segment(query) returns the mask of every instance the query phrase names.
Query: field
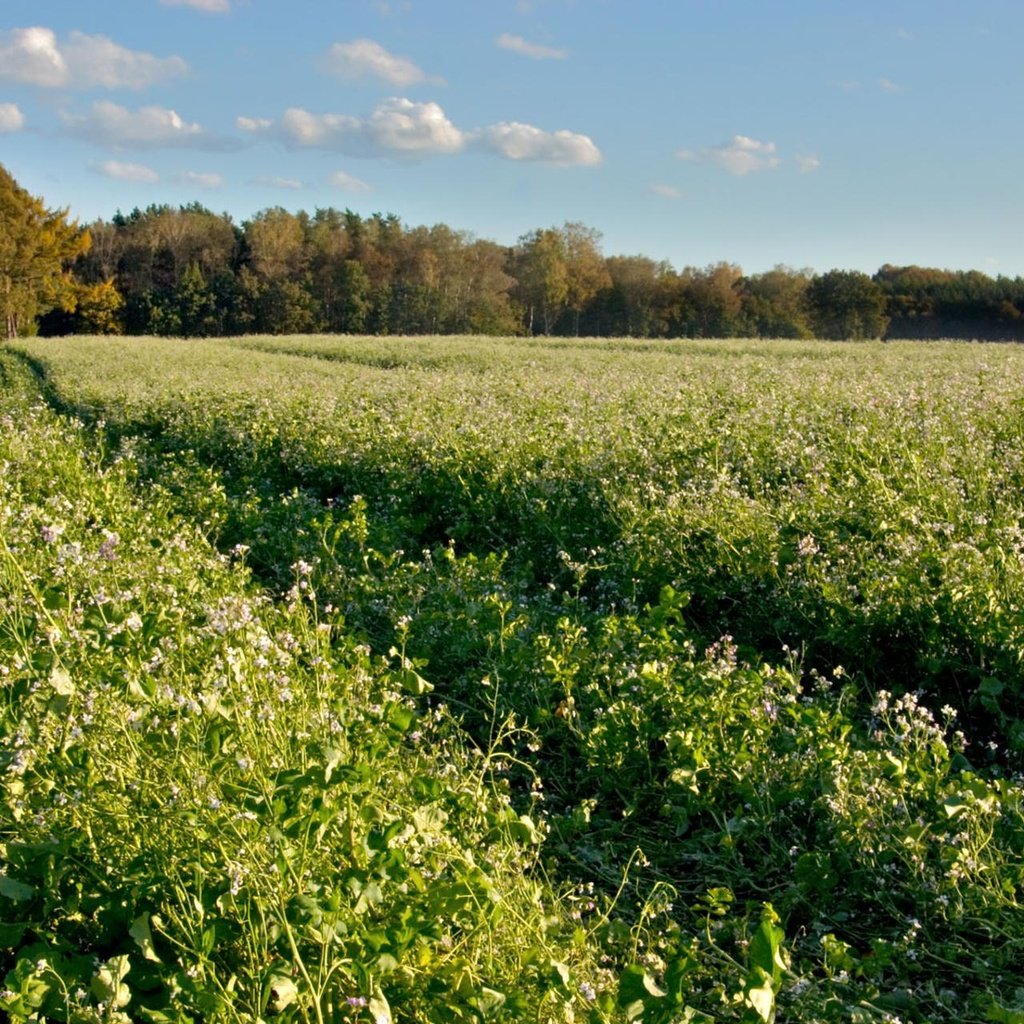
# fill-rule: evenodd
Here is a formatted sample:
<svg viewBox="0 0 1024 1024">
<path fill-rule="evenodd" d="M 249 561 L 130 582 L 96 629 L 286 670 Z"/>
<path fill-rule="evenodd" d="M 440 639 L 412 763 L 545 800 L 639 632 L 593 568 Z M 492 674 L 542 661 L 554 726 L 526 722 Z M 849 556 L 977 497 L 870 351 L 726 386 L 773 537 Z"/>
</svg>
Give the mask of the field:
<svg viewBox="0 0 1024 1024">
<path fill-rule="evenodd" d="M 0 349 L 0 853 L 0 1006 L 11 1020 L 188 1022 L 691 1021 L 1024 1021 L 1024 349 L 974 344 L 256 337 L 214 341 L 95 338 L 20 340 Z"/>
</svg>

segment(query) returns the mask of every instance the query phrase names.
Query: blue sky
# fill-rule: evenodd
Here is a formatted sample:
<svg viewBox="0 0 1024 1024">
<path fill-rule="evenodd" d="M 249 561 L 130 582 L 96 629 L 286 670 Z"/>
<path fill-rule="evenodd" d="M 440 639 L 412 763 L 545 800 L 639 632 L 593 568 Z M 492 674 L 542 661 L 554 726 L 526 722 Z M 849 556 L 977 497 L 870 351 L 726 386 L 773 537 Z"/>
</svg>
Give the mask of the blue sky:
<svg viewBox="0 0 1024 1024">
<path fill-rule="evenodd" d="M 754 273 L 781 262 L 796 267 L 874 270 L 887 261 L 1024 276 L 1024 138 L 1019 107 L 1024 94 L 1024 4 L 1019 0 L 786 0 L 88 0 L 4 0 L 0 12 L 0 160 L 25 188 L 85 221 L 152 203 L 198 201 L 239 221 L 266 207 L 394 212 L 410 225 L 441 222 L 508 245 L 533 228 L 579 220 L 603 233 L 606 254 L 642 253 L 681 267 L 729 260 Z"/>
</svg>

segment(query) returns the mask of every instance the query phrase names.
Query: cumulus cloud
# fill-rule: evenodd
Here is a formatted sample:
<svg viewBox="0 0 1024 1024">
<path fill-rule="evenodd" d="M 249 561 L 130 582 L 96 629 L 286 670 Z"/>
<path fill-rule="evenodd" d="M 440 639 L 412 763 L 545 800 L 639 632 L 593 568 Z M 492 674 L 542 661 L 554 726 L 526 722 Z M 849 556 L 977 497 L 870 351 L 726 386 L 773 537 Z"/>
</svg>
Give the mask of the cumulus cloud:
<svg viewBox="0 0 1024 1024">
<path fill-rule="evenodd" d="M 779 166 L 780 161 L 776 153 L 776 145 L 771 142 L 763 142 L 741 135 L 736 135 L 729 141 L 720 145 L 696 150 L 681 150 L 676 154 L 680 159 L 719 166 L 731 174 L 738 176 L 744 176 L 750 173 L 771 169 Z"/>
<path fill-rule="evenodd" d="M 564 166 L 584 165 L 591 166 L 599 164 L 602 159 L 600 151 L 588 136 L 564 130 L 547 132 L 534 126 L 517 122 L 502 122 L 483 129 L 477 136 L 480 145 L 510 160 L 543 162 Z"/>
<path fill-rule="evenodd" d="M 186 6 L 210 13 L 226 13 L 230 11 L 230 0 L 160 0 L 160 3 L 165 6 Z"/>
<path fill-rule="evenodd" d="M 798 166 L 801 174 L 812 173 L 818 170 L 821 166 L 821 160 L 817 156 L 808 154 L 809 155 L 797 155 L 796 160 Z"/>
<path fill-rule="evenodd" d="M 518 54 L 539 60 L 550 59 L 565 59 L 568 55 L 566 50 L 551 47 L 541 44 L 529 42 L 520 36 L 504 33 L 497 38 L 496 43 L 499 47 Z"/>
<path fill-rule="evenodd" d="M 218 173 L 187 171 L 179 176 L 179 180 L 185 184 L 192 185 L 202 188 L 212 189 L 221 187 L 224 183 L 224 177 Z"/>
<path fill-rule="evenodd" d="M 406 87 L 429 81 L 436 83 L 441 80 L 429 76 L 409 59 L 391 53 L 378 43 L 369 39 L 362 38 L 346 43 L 334 43 L 320 62 L 323 71 L 343 79 L 352 80 L 368 76 L 377 77 L 395 86 Z"/>
<path fill-rule="evenodd" d="M 289 108 L 276 124 L 265 119 L 239 118 L 238 126 L 250 132 L 275 134 L 289 145 L 297 147 L 333 149 L 359 156 L 390 155 L 421 156 L 459 151 L 464 145 L 464 134 L 451 123 L 440 106 L 434 102 L 417 103 L 404 98 L 393 97 L 382 101 L 366 119 L 340 114 L 315 114 L 300 108 Z"/>
<path fill-rule="evenodd" d="M 273 126 L 273 122 L 269 119 L 263 118 L 251 118 L 243 116 L 236 117 L 236 126 L 240 129 L 247 132 L 258 132 L 268 130 Z"/>
<path fill-rule="evenodd" d="M 666 184 L 654 184 L 650 186 L 650 191 L 654 194 L 667 199 L 676 199 L 681 198 L 682 194 L 681 190 L 673 186 Z"/>
<path fill-rule="evenodd" d="M 159 181 L 159 174 L 153 168 L 140 164 L 110 160 L 92 165 L 95 171 L 103 176 L 126 181 L 153 183 Z"/>
<path fill-rule="evenodd" d="M 253 184 L 269 187 L 296 191 L 304 189 L 306 187 L 305 183 L 300 180 L 276 176 L 262 176 L 253 180 Z"/>
<path fill-rule="evenodd" d="M 882 77 L 877 80 L 878 87 L 883 91 L 895 93 L 898 93 L 902 91 L 902 87 L 900 85 L 888 78 Z"/>
<path fill-rule="evenodd" d="M 329 177 L 329 184 L 336 188 L 340 189 L 347 192 L 359 194 L 372 191 L 372 187 L 364 181 L 343 171 L 338 170 Z"/>
<path fill-rule="evenodd" d="M 0 32 L 0 78 L 43 88 L 124 88 L 141 89 L 160 81 L 187 73 L 189 65 L 177 56 L 160 58 L 146 52 L 129 50 L 103 35 L 89 35 L 76 31 L 71 32 L 64 42 L 60 42 L 52 29 L 37 26 Z"/>
<path fill-rule="evenodd" d="M 126 147 L 201 146 L 210 140 L 198 124 L 186 122 L 173 110 L 156 106 L 147 106 L 134 111 L 108 101 L 100 101 L 93 104 L 89 114 L 83 116 L 63 114 L 64 121 L 72 133 L 97 143 Z"/>
<path fill-rule="evenodd" d="M 0 133 L 9 133 L 19 131 L 24 127 L 25 119 L 23 114 L 16 104 L 10 103 L 2 103 L 0 106 Z"/>
<path fill-rule="evenodd" d="M 599 149 L 588 136 L 564 130 L 548 132 L 531 125 L 514 122 L 502 122 L 474 132 L 463 131 L 453 124 L 439 105 L 433 102 L 418 103 L 405 98 L 394 97 L 381 101 L 368 117 L 357 117 L 345 114 L 315 114 L 301 108 L 289 108 L 277 122 L 262 118 L 240 117 L 235 121 L 239 128 L 249 133 L 279 138 L 291 147 L 328 149 L 363 157 L 382 156 L 420 157 L 456 153 L 470 146 L 479 151 L 491 152 L 510 160 L 543 162 L 563 166 L 600 164 L 602 158 Z"/>
</svg>

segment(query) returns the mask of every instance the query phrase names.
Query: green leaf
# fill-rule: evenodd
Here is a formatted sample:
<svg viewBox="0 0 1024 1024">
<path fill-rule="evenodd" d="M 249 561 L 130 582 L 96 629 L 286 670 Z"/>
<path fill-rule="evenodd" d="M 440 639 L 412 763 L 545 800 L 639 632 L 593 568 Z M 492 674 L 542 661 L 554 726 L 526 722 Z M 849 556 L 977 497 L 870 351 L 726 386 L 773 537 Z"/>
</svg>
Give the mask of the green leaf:
<svg viewBox="0 0 1024 1024">
<path fill-rule="evenodd" d="M 390 1006 L 385 996 L 379 989 L 375 989 L 369 999 L 368 1009 L 376 1024 L 392 1024 L 392 1014 Z"/>
<path fill-rule="evenodd" d="M 269 989 L 270 997 L 268 1006 L 274 1013 L 280 1013 L 298 1000 L 298 990 L 291 978 L 283 974 L 274 974 L 269 981 Z"/>
<path fill-rule="evenodd" d="M 432 692 L 435 687 L 412 668 L 406 668 L 398 672 L 398 678 L 404 691 L 415 696 L 420 696 Z"/>
<path fill-rule="evenodd" d="M 51 672 L 49 681 L 52 688 L 58 695 L 67 697 L 71 696 L 75 693 L 76 689 L 75 685 L 66 669 L 56 664 Z"/>
<path fill-rule="evenodd" d="M 990 1005 L 986 1012 L 986 1020 L 994 1022 L 997 1024 L 1024 1024 L 1024 1009 L 1013 1009 L 1005 1007 L 994 1001 Z"/>
<path fill-rule="evenodd" d="M 23 902 L 32 898 L 35 892 L 34 888 L 22 882 L 4 875 L 0 875 L 0 895 L 14 902 Z"/>
<path fill-rule="evenodd" d="M 97 999 L 106 1002 L 119 1009 L 127 1005 L 131 999 L 131 991 L 123 981 L 131 969 L 129 958 L 126 954 L 109 959 L 99 967 L 92 979 L 90 987 L 93 994 Z"/>
<path fill-rule="evenodd" d="M 518 841 L 527 843 L 531 845 L 539 845 L 542 841 L 542 837 L 531 818 L 524 813 L 516 820 L 509 823 L 509 831 L 511 836 Z"/>
<path fill-rule="evenodd" d="M 658 1004 L 666 995 L 642 965 L 634 964 L 626 967 L 620 977 L 617 998 L 618 1006 L 625 1011 L 627 1019 L 632 1021 L 641 1017 L 647 1009 Z"/>
<path fill-rule="evenodd" d="M 20 944 L 24 935 L 29 926 L 25 923 L 0 923 L 0 949 L 13 950 Z"/>
<path fill-rule="evenodd" d="M 942 805 L 947 817 L 953 818 L 959 815 L 969 808 L 969 801 L 963 796 L 958 794 L 954 796 L 948 797 L 944 800 Z"/>
<path fill-rule="evenodd" d="M 372 907 L 379 905 L 383 899 L 383 893 L 378 883 L 371 880 L 363 887 L 353 911 L 357 914 L 362 914 Z"/>
<path fill-rule="evenodd" d="M 505 1003 L 506 997 L 502 992 L 486 987 L 482 987 L 479 993 L 468 1001 L 481 1013 L 485 1019 L 501 1009 Z"/>
<path fill-rule="evenodd" d="M 767 977 L 777 984 L 786 966 L 781 953 L 781 943 L 784 937 L 784 931 L 775 924 L 777 917 L 772 909 L 766 906 L 760 923 L 750 941 L 748 955 L 750 964 L 756 969 L 763 971 Z"/>
<path fill-rule="evenodd" d="M 758 971 L 759 979 L 759 984 L 749 983 L 745 991 L 746 999 L 761 1019 L 768 1024 L 772 1019 L 774 1012 L 775 994 L 771 978 L 762 972 Z"/>
<path fill-rule="evenodd" d="M 144 913 L 135 919 L 129 930 L 129 934 L 140 949 L 144 958 L 153 962 L 160 963 L 161 961 L 154 948 L 149 921 L 149 915 Z"/>
</svg>

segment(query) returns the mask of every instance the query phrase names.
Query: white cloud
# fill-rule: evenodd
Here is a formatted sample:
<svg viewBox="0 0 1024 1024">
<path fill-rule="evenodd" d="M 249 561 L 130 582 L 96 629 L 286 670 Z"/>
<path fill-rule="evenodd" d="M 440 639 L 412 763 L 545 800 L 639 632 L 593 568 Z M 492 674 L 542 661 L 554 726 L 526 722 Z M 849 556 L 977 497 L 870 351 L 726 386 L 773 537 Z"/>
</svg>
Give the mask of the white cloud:
<svg viewBox="0 0 1024 1024">
<path fill-rule="evenodd" d="M 198 124 L 185 122 L 174 110 L 155 106 L 143 107 L 133 112 L 124 107 L 109 101 L 99 101 L 94 103 L 89 114 L 84 116 L 62 115 L 71 132 L 94 142 L 117 146 L 133 147 L 188 146 L 200 145 L 209 140 Z"/>
<path fill-rule="evenodd" d="M 159 174 L 151 168 L 141 164 L 115 161 L 111 160 L 92 165 L 95 171 L 107 177 L 128 181 L 153 183 L 159 181 Z"/>
<path fill-rule="evenodd" d="M 681 190 L 673 186 L 666 184 L 654 184 L 650 186 L 650 191 L 654 194 L 667 199 L 677 199 L 681 198 L 682 194 Z"/>
<path fill-rule="evenodd" d="M 49 28 L 33 27 L 0 32 L 0 79 L 7 79 L 35 86 L 50 87 L 60 86 L 67 83 L 69 72 L 65 59 L 57 47 L 55 33 Z"/>
<path fill-rule="evenodd" d="M 76 31 L 71 32 L 64 44 L 59 42 L 53 29 L 39 26 L 0 32 L 0 78 L 40 87 L 87 89 L 99 87 L 141 89 L 160 81 L 187 73 L 188 65 L 178 56 L 159 58 L 145 52 L 129 50 L 103 35 L 89 35 Z"/>
<path fill-rule="evenodd" d="M 2 103 L 0 106 L 0 133 L 7 133 L 19 131 L 24 127 L 25 119 L 23 114 L 16 104 L 10 103 Z"/>
<path fill-rule="evenodd" d="M 902 91 L 902 87 L 888 78 L 882 77 L 877 80 L 877 83 L 880 89 L 887 92 L 898 93 Z"/>
<path fill-rule="evenodd" d="M 328 149 L 362 157 L 385 156 L 419 157 L 456 153 L 471 145 L 476 149 L 492 152 L 511 160 L 544 162 L 563 166 L 600 164 L 601 152 L 589 137 L 565 130 L 546 132 L 531 125 L 514 122 L 499 123 L 475 132 L 464 132 L 452 123 L 439 105 L 433 102 L 418 103 L 405 98 L 393 97 L 379 103 L 368 118 L 341 114 L 315 114 L 301 108 L 288 108 L 278 122 L 263 118 L 237 118 L 236 125 L 246 132 L 279 138 L 291 147 Z"/>
<path fill-rule="evenodd" d="M 299 191 L 306 187 L 305 183 L 299 180 L 275 176 L 265 176 L 254 179 L 253 184 L 282 189 Z"/>
<path fill-rule="evenodd" d="M 165 6 L 186 6 L 210 13 L 226 13 L 230 11 L 230 0 L 160 0 L 160 3 Z"/>
<path fill-rule="evenodd" d="M 250 132 L 277 135 L 289 145 L 297 147 L 332 149 L 358 156 L 394 155 L 414 156 L 458 152 L 464 145 L 464 134 L 452 124 L 438 103 L 418 103 L 402 98 L 393 97 L 380 102 L 367 119 L 339 114 L 314 114 L 301 108 L 289 108 L 277 124 L 265 119 L 239 119 L 238 126 Z"/>
<path fill-rule="evenodd" d="M 566 50 L 550 47 L 542 44 L 532 43 L 519 36 L 504 33 L 497 38 L 496 43 L 499 47 L 531 58 L 540 60 L 547 59 L 565 59 L 568 55 Z"/>
<path fill-rule="evenodd" d="M 209 189 L 222 187 L 224 183 L 224 179 L 222 175 L 215 173 L 188 171 L 179 176 L 179 180 L 186 184 Z"/>
<path fill-rule="evenodd" d="M 680 159 L 717 165 L 734 175 L 740 176 L 777 167 L 780 161 L 776 154 L 776 145 L 771 142 L 763 142 L 741 135 L 737 135 L 722 145 L 696 150 L 681 150 L 676 154 Z"/>
<path fill-rule="evenodd" d="M 564 166 L 580 165 L 591 166 L 599 164 L 602 159 L 600 151 L 588 136 L 564 130 L 546 132 L 534 126 L 517 122 L 502 122 L 483 129 L 476 136 L 482 146 L 510 160 L 543 162 Z"/>
<path fill-rule="evenodd" d="M 429 76 L 410 60 L 391 53 L 378 43 L 369 39 L 358 39 L 348 43 L 334 43 L 321 61 L 322 70 L 343 79 L 352 80 L 367 76 L 377 77 L 395 86 L 405 87 L 431 81 L 436 83 L 441 80 Z"/>
<path fill-rule="evenodd" d="M 821 166 L 821 160 L 817 156 L 808 154 L 809 155 L 796 155 L 796 161 L 801 174 L 812 173 L 818 170 Z"/>
<path fill-rule="evenodd" d="M 387 99 L 378 105 L 364 127 L 364 131 L 376 145 L 388 150 L 411 152 L 455 152 L 461 149 L 464 143 L 463 133 L 453 125 L 439 105 L 433 102 L 419 103 L 398 97 Z"/>
<path fill-rule="evenodd" d="M 274 123 L 270 119 L 262 118 L 252 118 L 241 116 L 236 118 L 236 126 L 241 130 L 249 132 L 258 132 L 270 129 Z"/>
<path fill-rule="evenodd" d="M 329 177 L 329 184 L 344 191 L 355 193 L 364 193 L 372 191 L 372 187 L 366 182 L 343 171 L 338 170 Z"/>
</svg>

